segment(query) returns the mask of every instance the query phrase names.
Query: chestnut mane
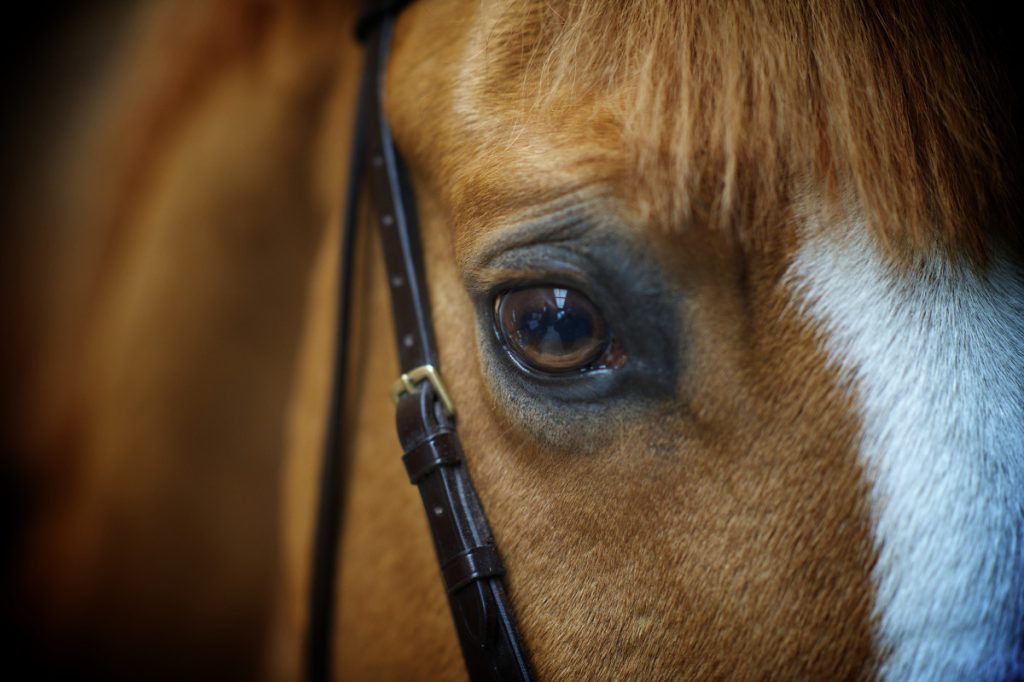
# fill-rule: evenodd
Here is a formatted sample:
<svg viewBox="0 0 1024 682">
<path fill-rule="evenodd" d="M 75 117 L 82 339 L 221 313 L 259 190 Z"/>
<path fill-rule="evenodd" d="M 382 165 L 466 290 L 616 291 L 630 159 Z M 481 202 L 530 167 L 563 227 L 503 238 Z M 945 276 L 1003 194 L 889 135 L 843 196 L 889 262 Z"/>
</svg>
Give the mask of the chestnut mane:
<svg viewBox="0 0 1024 682">
<path fill-rule="evenodd" d="M 811 181 L 834 207 L 852 198 L 883 247 L 898 258 L 942 246 L 946 252 L 982 261 L 993 230 L 1007 229 L 1012 181 L 1005 143 L 1008 123 L 996 108 L 1003 90 L 1002 75 L 992 69 L 989 49 L 962 7 L 920 2 L 787 3 L 679 2 L 621 3 L 523 3 L 510 6 L 505 16 L 529 18 L 525 21 L 496 21 L 486 40 L 489 86 L 501 93 L 544 99 L 569 93 L 574 107 L 600 93 L 620 92 L 627 135 L 642 141 L 636 174 L 658 186 L 675 188 L 670 198 L 674 226 L 700 221 L 741 228 L 770 225 L 773 211 L 795 200 Z"/>
</svg>

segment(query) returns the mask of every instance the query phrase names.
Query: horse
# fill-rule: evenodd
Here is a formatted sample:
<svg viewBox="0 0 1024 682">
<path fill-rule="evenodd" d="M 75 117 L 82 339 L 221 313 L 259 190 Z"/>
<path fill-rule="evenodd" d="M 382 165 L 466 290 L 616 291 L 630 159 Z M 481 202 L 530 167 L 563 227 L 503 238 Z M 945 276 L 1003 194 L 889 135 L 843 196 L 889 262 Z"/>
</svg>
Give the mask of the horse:
<svg viewBox="0 0 1024 682">
<path fill-rule="evenodd" d="M 1019 227 L 1016 149 L 1006 77 L 984 23 L 960 6 L 918 2 L 614 3 L 416 0 L 397 16 L 383 105 L 416 194 L 440 364 L 454 403 L 466 458 L 507 568 L 506 585 L 532 665 L 540 679 L 1016 679 L 1024 672 L 1024 255 Z M 231 210 L 255 199 L 229 188 L 268 188 L 245 215 L 286 245 L 289 225 L 319 223 L 290 237 L 311 242 L 287 254 L 291 302 L 302 301 L 300 272 L 310 272 L 300 332 L 273 347 L 279 388 L 289 356 L 295 358 L 288 403 L 260 402 L 287 412 L 280 436 L 280 560 L 264 672 L 274 680 L 299 677 L 307 628 L 316 484 L 327 423 L 346 159 L 361 57 L 352 37 L 356 9 L 310 5 L 255 13 L 259 39 L 237 38 L 235 69 L 206 91 L 200 122 L 163 139 L 164 167 L 147 155 L 145 211 L 160 239 L 139 228 L 136 279 L 176 282 L 186 265 L 159 265 L 157 245 L 175 243 L 168 223 L 194 205 L 216 235 L 238 223 Z M 419 500 L 398 460 L 387 388 L 398 375 L 380 243 L 367 232 L 354 243 L 356 301 L 343 426 L 346 457 L 333 656 L 344 679 L 461 679 L 465 674 Z M 109 321 L 92 348 L 108 362 L 125 331 L 168 329 L 137 310 L 174 297 L 153 286 L 113 300 L 137 314 Z M 249 172 L 240 161 L 262 151 L 230 144 L 234 128 L 278 145 Z M 182 350 L 163 340 L 139 376 L 153 376 Z M 162 415 L 182 402 L 152 391 Z M 146 426 L 110 428 L 145 442 Z M 238 102 L 261 104 L 251 125 Z M 181 87 L 173 94 L 192 103 L 200 90 Z M 128 419 L 100 410 L 110 425 Z M 203 299 L 204 283 L 185 282 Z"/>
<path fill-rule="evenodd" d="M 930 17 L 923 8 L 818 4 L 803 6 L 485 3 L 473 9 L 441 2 L 412 5 L 399 20 L 384 96 L 394 135 L 414 178 L 441 357 L 473 473 L 509 567 L 510 592 L 539 677 L 844 679 L 875 673 L 886 679 L 1002 678 L 1019 670 L 1024 601 L 1021 556 L 1023 287 L 1005 202 L 996 114 L 982 113 L 993 99 L 970 50 L 950 34 L 956 13 Z M 355 679 L 385 668 L 444 678 L 459 667 L 426 540 L 413 497 L 398 499 L 404 471 L 378 464 L 390 435 L 387 410 L 371 402 L 375 377 L 396 376 L 383 297 L 387 284 L 371 245 L 362 293 L 360 388 L 353 390 L 350 477 L 341 555 L 337 661 Z M 310 456 L 322 423 L 291 450 L 292 485 L 286 494 L 294 528 L 309 523 Z M 541 342 L 554 323 L 528 335 L 515 319 L 554 309 L 557 296 L 574 296 L 584 336 Z M 323 365 L 311 365 L 296 414 L 323 413 Z M 296 568 L 288 603 L 300 604 L 305 570 Z"/>
</svg>

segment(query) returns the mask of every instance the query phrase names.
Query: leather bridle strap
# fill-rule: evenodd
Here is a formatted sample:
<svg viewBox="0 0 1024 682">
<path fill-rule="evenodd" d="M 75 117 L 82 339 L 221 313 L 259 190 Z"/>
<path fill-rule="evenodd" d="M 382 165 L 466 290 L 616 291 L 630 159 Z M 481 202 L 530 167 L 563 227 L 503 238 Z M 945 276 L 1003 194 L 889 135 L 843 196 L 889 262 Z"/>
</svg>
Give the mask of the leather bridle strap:
<svg viewBox="0 0 1024 682">
<path fill-rule="evenodd" d="M 375 206 L 386 263 L 401 374 L 391 392 L 397 408 L 396 424 L 409 480 L 419 488 L 466 666 L 472 680 L 532 680 L 532 675 L 501 578 L 505 570 L 465 463 L 455 424 L 455 410 L 439 372 L 414 199 L 404 166 L 392 139 L 381 101 L 395 13 L 376 11 L 370 21 L 360 22 L 360 36 L 366 40 L 367 56 L 355 144 L 359 152 L 365 130 L 365 171 Z M 329 679 L 330 642 L 340 505 L 324 498 L 340 498 L 340 438 L 343 386 L 334 386 L 316 530 L 307 671 L 311 680 Z M 335 380 L 344 382 L 344 344 L 346 340 L 348 302 L 352 289 L 350 261 L 344 259 Z M 357 211 L 349 205 L 344 240 L 351 254 Z M 351 170 L 358 184 L 358 163 L 354 160 Z M 350 191 L 350 204 L 359 195 Z"/>
</svg>

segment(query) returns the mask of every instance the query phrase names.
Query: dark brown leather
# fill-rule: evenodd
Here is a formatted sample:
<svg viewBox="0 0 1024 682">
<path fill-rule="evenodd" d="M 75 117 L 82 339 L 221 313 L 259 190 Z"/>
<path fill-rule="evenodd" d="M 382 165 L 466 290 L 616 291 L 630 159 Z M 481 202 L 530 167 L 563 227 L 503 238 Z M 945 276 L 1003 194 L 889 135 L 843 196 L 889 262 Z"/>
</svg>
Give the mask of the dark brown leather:
<svg viewBox="0 0 1024 682">
<path fill-rule="evenodd" d="M 422 478 L 440 466 L 452 466 L 461 464 L 462 460 L 461 455 L 457 448 L 457 440 L 452 431 L 444 431 L 406 450 L 403 459 L 411 483 L 418 484 Z"/>
<path fill-rule="evenodd" d="M 390 290 L 396 342 L 401 370 L 405 372 L 419 366 L 437 364 L 428 293 L 425 282 L 418 223 L 413 196 L 403 164 L 392 139 L 381 101 L 390 42 L 392 19 L 388 17 L 371 30 L 366 47 L 367 62 L 366 67 L 373 84 L 368 94 L 367 145 L 366 171 L 379 225 L 379 233 L 383 245 Z"/>
<path fill-rule="evenodd" d="M 337 559 L 347 462 L 342 453 L 342 437 L 345 391 L 348 361 L 347 354 L 352 296 L 353 255 L 359 212 L 359 198 L 364 164 L 366 108 L 372 81 L 369 73 L 364 73 L 358 97 L 355 128 L 353 133 L 340 261 L 338 301 L 336 315 L 336 333 L 327 428 L 319 481 L 309 597 L 304 671 L 306 679 L 321 682 L 331 678 L 331 638 L 336 605 L 336 583 Z"/>
<path fill-rule="evenodd" d="M 532 680 L 532 674 L 501 578 L 506 573 L 482 507 L 466 467 L 455 424 L 429 381 L 423 381 L 398 397 L 396 423 L 407 473 L 420 492 L 467 670 L 472 680 Z M 376 210 L 385 257 L 400 367 L 403 373 L 425 365 L 438 366 L 414 197 L 400 155 L 395 147 L 381 103 L 395 10 L 406 3 L 401 0 L 372 10 L 359 25 L 360 37 L 366 40 L 367 61 L 359 108 L 352 170 L 354 183 L 359 183 L 359 160 L 365 142 L 365 172 Z M 350 265 L 343 270 L 332 409 L 322 471 L 321 492 L 316 531 L 307 662 L 307 678 L 320 681 L 330 678 L 330 647 L 340 509 L 340 440 L 348 301 L 351 294 Z M 344 241 L 351 246 L 357 224 L 354 206 L 358 193 L 350 186 Z"/>
<path fill-rule="evenodd" d="M 437 464 L 426 471 L 417 468 L 417 484 L 427 516 L 467 669 L 472 680 L 528 680 L 532 677 L 500 577 L 505 572 L 482 508 L 463 461 L 460 443 L 453 424 L 443 412 L 430 384 L 425 384 L 419 393 L 405 395 L 399 400 L 396 419 L 400 439 L 408 463 L 410 453 L 422 453 L 425 447 L 438 446 L 443 454 L 435 459 Z M 423 455 L 415 455 L 414 459 L 421 461 Z"/>
</svg>

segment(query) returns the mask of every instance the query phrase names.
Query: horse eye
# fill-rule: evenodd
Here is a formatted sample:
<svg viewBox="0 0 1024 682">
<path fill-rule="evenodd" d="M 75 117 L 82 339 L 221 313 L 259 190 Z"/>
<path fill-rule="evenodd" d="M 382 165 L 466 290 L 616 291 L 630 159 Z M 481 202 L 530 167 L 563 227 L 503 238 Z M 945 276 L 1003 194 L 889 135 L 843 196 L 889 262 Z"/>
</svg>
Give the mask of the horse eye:
<svg viewBox="0 0 1024 682">
<path fill-rule="evenodd" d="M 597 307 L 583 294 L 573 289 L 550 285 L 542 285 L 508 291 L 495 299 L 495 318 L 499 333 L 511 355 L 526 366 L 549 373 L 566 373 L 597 368 L 595 364 L 604 357 L 612 342 L 606 322 Z"/>
</svg>

